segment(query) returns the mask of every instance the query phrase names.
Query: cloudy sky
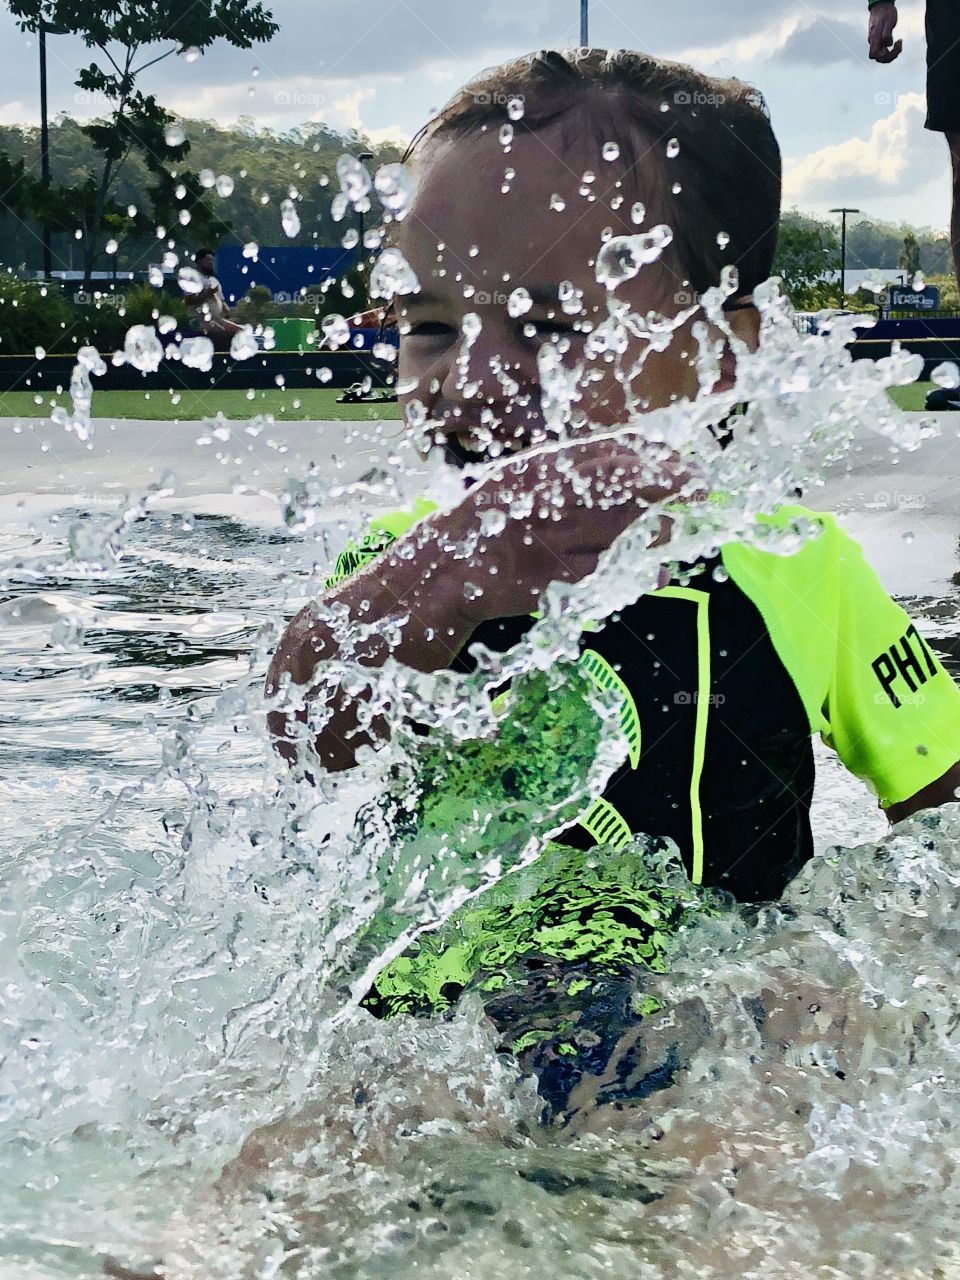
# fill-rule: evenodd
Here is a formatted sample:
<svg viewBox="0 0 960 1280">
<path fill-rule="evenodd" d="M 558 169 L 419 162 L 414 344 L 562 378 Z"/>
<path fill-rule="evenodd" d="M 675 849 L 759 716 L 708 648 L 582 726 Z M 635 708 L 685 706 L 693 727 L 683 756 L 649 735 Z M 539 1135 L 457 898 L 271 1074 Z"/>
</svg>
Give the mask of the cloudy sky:
<svg viewBox="0 0 960 1280">
<path fill-rule="evenodd" d="M 840 204 L 857 206 L 873 216 L 944 228 L 948 221 L 948 159 L 943 137 L 924 131 L 923 0 L 907 0 L 898 7 L 905 50 L 898 62 L 882 68 L 866 60 L 866 2 L 813 0 L 592 0 L 591 44 L 631 48 L 691 62 L 711 74 L 736 75 L 759 86 L 768 100 L 786 161 L 786 204 L 819 213 Z M 375 138 L 407 137 L 478 68 L 535 48 L 579 43 L 579 0 L 273 0 L 272 9 L 282 29 L 271 43 L 246 53 L 225 45 L 194 61 L 170 58 L 144 80 L 167 107 L 182 114 L 231 122 L 246 113 L 260 124 L 282 129 L 309 119 L 363 129 Z M 36 48 L 0 4 L 0 122 L 34 122 L 38 119 Z M 81 43 L 62 35 L 49 39 L 52 114 L 64 109 L 80 119 L 97 111 L 71 83 L 85 56 Z"/>
</svg>

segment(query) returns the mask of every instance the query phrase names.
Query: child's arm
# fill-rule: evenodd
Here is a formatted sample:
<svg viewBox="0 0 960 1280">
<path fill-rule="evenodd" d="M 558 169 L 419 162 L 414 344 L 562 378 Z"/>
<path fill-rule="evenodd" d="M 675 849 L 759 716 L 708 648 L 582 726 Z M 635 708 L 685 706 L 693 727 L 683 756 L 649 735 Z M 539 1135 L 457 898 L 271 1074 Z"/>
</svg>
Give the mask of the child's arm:
<svg viewBox="0 0 960 1280">
<path fill-rule="evenodd" d="M 896 823 L 923 809 L 932 808 L 960 799 L 960 760 L 939 778 L 904 801 L 889 806 L 886 811 L 890 823 Z"/>
<path fill-rule="evenodd" d="M 320 603 L 339 612 L 337 631 L 310 605 L 295 618 L 284 635 L 268 672 L 267 695 L 276 696 L 289 682 L 304 700 L 318 695 L 320 667 L 345 657 L 373 669 L 382 666 L 389 655 L 402 664 L 423 672 L 446 669 L 480 623 L 486 619 L 526 615 L 536 608 L 541 591 L 553 580 L 577 581 L 595 569 L 600 554 L 651 505 L 679 493 L 691 478 L 674 463 L 652 465 L 641 461 L 637 453 L 609 439 L 526 453 L 497 467 L 452 510 L 425 519 L 364 570 L 329 592 Z M 359 746 L 371 742 L 383 726 L 360 730 L 357 696 L 340 688 L 333 693 L 332 713 L 313 744 L 325 768 L 338 771 L 353 766 Z M 279 751 L 292 762 L 308 713 L 302 708 L 273 710 L 269 723 Z M 393 617 L 408 619 L 390 643 L 376 633 L 359 640 L 360 630 Z M 485 534 L 485 517 L 499 508 L 506 515 L 520 500 L 529 516 L 508 518 L 497 534 Z M 465 591 L 469 582 L 482 585 L 482 593 Z"/>
</svg>

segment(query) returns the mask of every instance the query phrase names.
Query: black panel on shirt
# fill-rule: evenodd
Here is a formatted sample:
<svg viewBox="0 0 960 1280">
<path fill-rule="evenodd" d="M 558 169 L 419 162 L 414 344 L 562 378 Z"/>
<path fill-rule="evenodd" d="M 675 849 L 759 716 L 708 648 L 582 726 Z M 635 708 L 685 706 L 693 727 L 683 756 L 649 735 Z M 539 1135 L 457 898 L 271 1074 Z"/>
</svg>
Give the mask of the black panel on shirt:
<svg viewBox="0 0 960 1280">
<path fill-rule="evenodd" d="M 705 761 L 699 789 L 704 839 L 703 883 L 724 888 L 744 902 L 775 899 L 813 852 L 809 813 L 815 776 L 808 721 L 797 690 L 776 652 L 757 608 L 725 574 L 715 578 L 713 561 L 689 579 L 690 588 L 707 593 L 711 665 Z M 644 596 L 581 641 L 608 661 L 631 690 L 641 721 L 641 757 L 636 770 L 626 760 L 609 781 L 603 796 L 621 812 L 633 831 L 674 839 L 691 873 L 693 847 L 690 795 L 698 696 L 697 607 L 691 601 L 657 594 Z M 533 624 L 530 617 L 486 621 L 470 637 L 501 653 L 516 644 Z M 588 848 L 593 839 L 579 825 L 563 833 L 565 843 Z M 453 667 L 468 672 L 474 665 L 465 649 Z"/>
</svg>

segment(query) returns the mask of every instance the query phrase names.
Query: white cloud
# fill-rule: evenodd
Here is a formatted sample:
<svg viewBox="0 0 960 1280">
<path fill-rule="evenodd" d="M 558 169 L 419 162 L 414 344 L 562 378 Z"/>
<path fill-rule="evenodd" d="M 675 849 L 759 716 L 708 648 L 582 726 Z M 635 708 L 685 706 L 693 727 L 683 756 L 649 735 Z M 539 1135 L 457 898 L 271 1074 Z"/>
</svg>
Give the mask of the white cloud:
<svg viewBox="0 0 960 1280">
<path fill-rule="evenodd" d="M 839 143 L 823 147 L 801 159 L 786 162 L 784 188 L 785 203 L 803 205 L 826 200 L 837 203 L 914 190 L 941 172 L 947 164 L 942 141 L 923 129 L 925 102 L 921 94 L 913 92 L 901 95 L 891 113 L 874 123 L 867 138 L 853 137 Z"/>
</svg>

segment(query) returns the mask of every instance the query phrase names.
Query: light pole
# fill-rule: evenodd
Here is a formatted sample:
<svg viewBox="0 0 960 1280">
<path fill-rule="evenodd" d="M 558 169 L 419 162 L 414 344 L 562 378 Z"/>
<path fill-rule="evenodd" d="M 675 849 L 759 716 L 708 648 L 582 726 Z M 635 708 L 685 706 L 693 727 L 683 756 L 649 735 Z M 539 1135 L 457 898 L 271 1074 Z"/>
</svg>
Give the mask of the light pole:
<svg viewBox="0 0 960 1280">
<path fill-rule="evenodd" d="M 580 21 L 580 43 L 583 48 L 589 47 L 589 0 L 580 0 L 580 8 L 581 12 Z"/>
<path fill-rule="evenodd" d="M 359 263 L 362 264 L 364 253 L 364 241 L 365 227 L 364 214 L 362 209 L 358 208 L 359 252 Z M 374 158 L 373 152 L 365 151 L 359 154 L 358 158 L 361 163 L 365 164 Z"/>
<path fill-rule="evenodd" d="M 47 190 L 50 186 L 49 138 L 47 91 L 46 35 L 46 26 L 42 16 L 39 21 L 38 34 L 40 69 L 40 103 L 41 123 L 40 142 L 41 180 Z M 45 279 L 49 280 L 52 273 L 52 262 L 51 239 L 49 226 L 45 221 L 41 228 L 42 236 L 42 268 Z"/>
<path fill-rule="evenodd" d="M 841 217 L 841 257 L 840 280 L 840 308 L 843 309 L 845 298 L 846 242 L 846 224 L 847 215 L 860 213 L 860 209 L 847 207 L 831 208 L 830 213 L 839 213 Z"/>
</svg>

